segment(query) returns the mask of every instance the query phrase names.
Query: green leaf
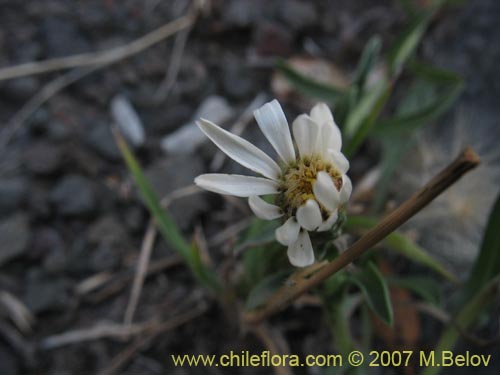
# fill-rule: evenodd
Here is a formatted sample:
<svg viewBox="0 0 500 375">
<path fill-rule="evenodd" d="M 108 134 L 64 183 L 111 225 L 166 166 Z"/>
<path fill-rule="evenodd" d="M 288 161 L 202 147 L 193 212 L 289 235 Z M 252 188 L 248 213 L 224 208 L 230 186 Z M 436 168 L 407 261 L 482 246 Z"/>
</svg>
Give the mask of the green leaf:
<svg viewBox="0 0 500 375">
<path fill-rule="evenodd" d="M 270 274 L 274 273 L 276 269 L 283 269 L 290 268 L 290 265 L 286 257 L 286 249 L 280 244 L 274 241 L 274 242 L 264 245 L 248 248 L 244 253 L 242 259 L 244 274 L 244 282 L 245 290 L 249 290 Z"/>
<path fill-rule="evenodd" d="M 412 66 L 412 70 L 417 79 L 403 99 L 400 104 L 398 114 L 395 118 L 379 121 L 376 127 L 375 133 L 382 137 L 386 137 L 390 135 L 399 135 L 403 137 L 407 137 L 409 132 L 416 130 L 420 126 L 428 124 L 436 119 L 451 107 L 463 90 L 464 86 L 463 80 L 457 75 L 451 72 L 435 68 L 427 65 L 414 63 Z"/>
<path fill-rule="evenodd" d="M 328 298 L 333 297 L 337 294 L 341 292 L 346 285 L 347 281 L 348 281 L 349 277 L 346 271 L 343 269 L 328 277 L 323 283 L 322 286 L 322 293 L 325 298 L 328 297 Z"/>
<path fill-rule="evenodd" d="M 251 310 L 256 308 L 262 305 L 283 285 L 287 278 L 291 273 L 291 271 L 279 271 L 279 272 L 269 275 L 256 284 L 249 294 L 245 305 L 247 310 Z"/>
<path fill-rule="evenodd" d="M 276 64 L 276 69 L 296 88 L 301 92 L 307 95 L 324 100 L 330 103 L 334 102 L 343 94 L 343 90 L 311 79 L 303 75 L 295 70 L 283 60 L 278 60 Z"/>
<path fill-rule="evenodd" d="M 352 85 L 357 87 L 358 93 L 363 93 L 367 77 L 375 65 L 380 55 L 381 48 L 382 44 L 381 38 L 377 35 L 370 38 L 364 49 L 356 70 L 354 76 Z"/>
<path fill-rule="evenodd" d="M 351 110 L 348 116 L 343 130 L 346 137 L 349 138 L 353 138 L 356 133 L 359 129 L 362 123 L 372 112 L 379 99 L 386 88 L 387 84 L 386 80 L 382 80 L 376 84 L 376 85 L 366 92 L 364 94 L 357 104 L 356 107 Z"/>
<path fill-rule="evenodd" d="M 188 259 L 186 260 L 192 271 L 195 276 L 200 283 L 208 288 L 218 292 L 223 291 L 218 278 L 215 272 L 204 263 L 201 257 L 198 247 L 193 244 L 191 247 L 190 255 Z"/>
<path fill-rule="evenodd" d="M 390 96 L 393 87 L 384 79 L 383 79 L 373 87 L 360 101 L 355 109 L 349 113 L 346 124 L 345 131 L 348 139 L 347 144 L 344 149 L 344 154 L 348 157 L 352 156 L 358 149 L 369 134 L 374 124 L 380 113 Z"/>
<path fill-rule="evenodd" d="M 414 293 L 420 297 L 424 300 L 434 305 L 439 306 L 441 299 L 441 284 L 431 278 L 427 277 L 411 276 L 413 277 L 395 278 L 391 277 L 388 281 L 390 285 L 393 285 L 402 288 L 406 289 Z"/>
<path fill-rule="evenodd" d="M 417 13 L 418 15 L 418 9 L 414 0 L 399 0 L 399 2 L 404 10 L 410 17 L 414 17 Z"/>
<path fill-rule="evenodd" d="M 389 325 L 392 325 L 393 319 L 393 311 L 386 282 L 376 267 L 372 262 L 368 262 L 367 266 L 360 272 L 353 274 L 349 280 L 359 287 L 363 294 L 368 305 L 383 321 Z"/>
<path fill-rule="evenodd" d="M 238 240 L 237 248 L 247 248 L 260 245 L 261 244 L 274 241 L 275 239 L 275 231 L 280 225 L 278 221 L 270 221 L 262 220 L 257 218 L 253 218 L 250 225 L 248 227 L 243 233 Z"/>
<path fill-rule="evenodd" d="M 381 138 L 382 148 L 382 155 L 380 163 L 380 177 L 376 189 L 372 205 L 372 212 L 379 212 L 382 208 L 385 202 L 392 180 L 394 174 L 400 164 L 403 157 L 416 139 L 409 134 L 407 137 L 389 135 Z"/>
<path fill-rule="evenodd" d="M 469 329 L 487 310 L 496 300 L 500 284 L 500 274 L 482 286 L 463 306 L 453 320 L 454 324 L 450 324 L 443 332 L 435 349 L 436 357 L 440 358 L 442 351 L 453 351 L 460 334 L 458 327 L 463 331 Z M 423 371 L 422 375 L 434 375 L 439 373 L 439 367 L 433 366 L 429 366 Z"/>
<path fill-rule="evenodd" d="M 500 236 L 498 232 L 500 225 L 500 193 L 490 213 L 489 219 L 483 238 L 480 252 L 476 260 L 465 286 L 465 295 L 470 296 L 473 294 L 493 278 L 500 275 Z"/>
<path fill-rule="evenodd" d="M 357 347 L 352 335 L 351 328 L 350 319 L 354 310 L 359 303 L 360 293 L 348 293 L 348 285 L 344 284 L 342 288 L 333 295 L 319 291 L 319 295 L 325 308 L 326 316 L 330 325 L 335 347 L 342 355 L 346 355 Z M 331 367 L 337 370 L 342 368 L 341 366 L 339 367 Z M 332 374 L 337 372 L 328 372 Z M 356 370 L 353 374 L 357 374 Z"/>
<path fill-rule="evenodd" d="M 379 121 L 373 128 L 372 134 L 380 139 L 383 147 L 382 158 L 380 163 L 381 177 L 378 184 L 373 206 L 375 212 L 380 210 L 388 193 L 390 182 L 397 167 L 414 140 L 413 134 L 418 128 L 428 124 L 435 120 L 449 109 L 463 90 L 463 80 L 454 73 L 418 63 L 411 63 L 411 69 L 417 78 L 398 106 L 397 116 L 393 118 Z"/>
<path fill-rule="evenodd" d="M 221 286 L 212 270 L 207 268 L 200 260 L 198 250 L 186 242 L 174 221 L 165 211 L 161 206 L 160 201 L 146 177 L 139 163 L 119 132 L 115 130 L 114 133 L 115 139 L 129 170 L 132 174 L 142 197 L 159 230 L 165 239 L 172 247 L 186 262 L 195 276 L 202 284 L 211 289 L 217 291 L 221 290 Z"/>
<path fill-rule="evenodd" d="M 275 230 L 279 225 L 279 221 L 266 221 L 255 218 L 245 232 L 242 233 L 235 248 L 235 252 L 239 253 L 243 252 L 242 259 L 242 263 L 244 271 L 241 286 L 245 295 L 266 277 L 271 274 L 274 274 L 277 269 L 286 269 L 291 268 L 286 257 L 286 251 L 282 245 L 276 242 L 275 237 Z"/>
<path fill-rule="evenodd" d="M 385 238 L 384 243 L 386 246 L 413 261 L 417 263 L 425 266 L 433 270 L 452 282 L 457 284 L 457 278 L 444 267 L 440 262 L 430 255 L 423 249 L 403 234 L 396 231 L 390 234 Z M 378 223 L 378 219 L 366 216 L 359 215 L 355 216 L 350 215 L 348 218 L 345 226 L 347 230 L 364 231 L 371 229 Z"/>
<path fill-rule="evenodd" d="M 439 9 L 440 5 L 436 4 L 436 6 L 420 15 L 416 16 L 406 31 L 403 33 L 389 53 L 388 62 L 390 75 L 394 77 L 400 74 L 406 62 L 413 54 L 420 42 L 429 24 L 437 10 Z"/>
<path fill-rule="evenodd" d="M 453 283 L 458 283 L 457 278 L 446 269 L 438 260 L 433 257 L 407 237 L 399 232 L 394 232 L 386 238 L 385 242 L 388 247 L 391 248 L 416 263 L 424 265 L 438 273 Z"/>
</svg>

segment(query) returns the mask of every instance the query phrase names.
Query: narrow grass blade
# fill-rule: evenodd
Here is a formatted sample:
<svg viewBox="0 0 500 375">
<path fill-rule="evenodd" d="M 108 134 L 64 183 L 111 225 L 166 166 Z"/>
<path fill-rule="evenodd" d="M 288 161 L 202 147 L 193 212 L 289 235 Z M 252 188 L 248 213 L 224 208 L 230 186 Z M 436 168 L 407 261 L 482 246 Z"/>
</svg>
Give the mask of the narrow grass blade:
<svg viewBox="0 0 500 375">
<path fill-rule="evenodd" d="M 476 260 L 465 286 L 464 292 L 467 298 L 478 290 L 489 281 L 500 274 L 500 237 L 498 233 L 500 226 L 500 194 L 499 194 L 490 214 L 488 224 L 485 231 L 480 252 Z"/>
<path fill-rule="evenodd" d="M 334 102 L 343 94 L 343 90 L 311 79 L 303 75 L 295 70 L 283 60 L 278 60 L 276 64 L 277 70 L 294 86 L 303 93 L 312 97 L 324 100 L 330 103 Z"/>
<path fill-rule="evenodd" d="M 430 255 L 423 249 L 407 237 L 398 232 L 394 232 L 387 236 L 384 242 L 386 246 L 404 256 L 412 261 L 425 266 L 433 270 L 453 283 L 458 283 L 457 278 L 443 266 L 440 262 Z M 346 224 L 346 230 L 360 231 L 363 232 L 370 229 L 376 225 L 378 221 L 376 218 L 365 216 L 348 216 Z"/>
<path fill-rule="evenodd" d="M 494 302 L 500 287 L 500 275 L 494 278 L 487 283 L 466 303 L 455 317 L 452 324 L 447 327 L 441 336 L 434 351 L 437 358 L 440 358 L 443 351 L 452 351 L 460 337 L 462 331 L 466 331 L 487 311 L 489 306 Z M 439 373 L 440 367 L 434 366 L 429 366 L 423 371 L 422 375 L 435 375 Z"/>
<path fill-rule="evenodd" d="M 156 223 L 160 231 L 165 239 L 172 247 L 185 261 L 193 273 L 200 283 L 213 290 L 219 290 L 220 286 L 212 270 L 209 270 L 205 265 L 201 263 L 197 249 L 192 246 L 184 239 L 175 222 L 163 209 L 157 196 L 145 175 L 140 165 L 124 139 L 116 129 L 114 129 L 114 134 L 117 144 L 130 171 L 133 176 L 145 204 Z"/>
<path fill-rule="evenodd" d="M 350 281 L 358 286 L 362 292 L 369 307 L 388 325 L 392 325 L 393 321 L 393 311 L 387 284 L 375 265 L 370 261 L 364 269 L 360 272 L 356 273 L 351 276 Z"/>
</svg>

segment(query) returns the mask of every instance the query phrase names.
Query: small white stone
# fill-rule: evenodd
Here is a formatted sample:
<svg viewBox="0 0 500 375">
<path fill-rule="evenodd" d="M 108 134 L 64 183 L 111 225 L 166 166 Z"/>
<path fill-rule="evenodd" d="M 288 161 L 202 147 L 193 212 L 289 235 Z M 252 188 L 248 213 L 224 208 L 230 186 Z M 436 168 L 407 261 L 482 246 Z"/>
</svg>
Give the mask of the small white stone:
<svg viewBox="0 0 500 375">
<path fill-rule="evenodd" d="M 145 134 L 143 124 L 134 108 L 127 98 L 122 95 L 117 95 L 111 100 L 110 107 L 111 116 L 118 127 L 126 139 L 130 141 L 134 146 L 138 147 L 143 145 L 145 140 Z"/>
</svg>

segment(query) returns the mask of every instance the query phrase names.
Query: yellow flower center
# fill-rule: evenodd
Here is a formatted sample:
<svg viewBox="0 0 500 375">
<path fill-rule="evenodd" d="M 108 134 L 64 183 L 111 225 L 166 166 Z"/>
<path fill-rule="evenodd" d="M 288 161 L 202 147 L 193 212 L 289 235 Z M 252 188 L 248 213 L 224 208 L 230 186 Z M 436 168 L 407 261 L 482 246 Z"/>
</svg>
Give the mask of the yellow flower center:
<svg viewBox="0 0 500 375">
<path fill-rule="evenodd" d="M 301 158 L 290 164 L 285 167 L 281 176 L 279 189 L 280 193 L 277 198 L 277 204 L 281 207 L 287 218 L 295 215 L 297 209 L 305 203 L 309 199 L 315 199 L 313 191 L 313 186 L 320 171 L 325 171 L 331 176 L 335 186 L 340 191 L 342 184 L 342 174 L 337 170 L 333 164 L 325 160 L 319 156 L 314 155 Z M 320 205 L 321 210 L 324 216 L 328 216 L 326 210 Z"/>
</svg>

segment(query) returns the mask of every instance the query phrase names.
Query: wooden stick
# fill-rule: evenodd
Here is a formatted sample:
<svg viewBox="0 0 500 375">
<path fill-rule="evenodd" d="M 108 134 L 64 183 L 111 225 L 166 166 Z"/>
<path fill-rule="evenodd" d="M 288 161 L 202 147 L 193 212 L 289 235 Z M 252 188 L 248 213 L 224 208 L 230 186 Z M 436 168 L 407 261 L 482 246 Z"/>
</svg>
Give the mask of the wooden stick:
<svg viewBox="0 0 500 375">
<path fill-rule="evenodd" d="M 69 71 L 49 82 L 34 96 L 11 118 L 0 132 L 0 154 L 26 120 L 42 105 L 66 87 L 86 76 L 109 65 L 137 54 L 172 35 L 193 25 L 196 19 L 196 11 L 190 11 L 188 14 L 168 23 L 149 33 L 127 44 L 103 51 L 87 53 L 41 61 L 30 62 L 0 69 L 0 81 L 26 76 L 73 68 L 83 68 Z"/>
<path fill-rule="evenodd" d="M 125 312 L 124 323 L 126 326 L 131 324 L 141 295 L 143 285 L 146 278 L 157 233 L 155 224 L 153 220 L 150 220 L 142 243 L 140 254 L 133 282 L 130 298 Z"/>
<path fill-rule="evenodd" d="M 188 14 L 168 23 L 149 33 L 127 44 L 103 51 L 86 53 L 40 61 L 29 62 L 13 66 L 0 69 L 0 81 L 31 75 L 46 73 L 53 71 L 92 65 L 98 65 L 105 66 L 139 53 L 144 50 L 181 30 L 192 26 L 195 18 L 193 12 Z"/>
<path fill-rule="evenodd" d="M 287 283 L 274 294 L 262 309 L 244 313 L 242 318 L 244 323 L 253 324 L 258 323 L 287 306 L 301 295 L 320 284 L 329 277 L 349 264 L 386 237 L 418 212 L 459 179 L 464 174 L 478 165 L 480 161 L 479 156 L 470 148 L 466 148 L 453 162 L 406 201 L 382 220 L 349 248 L 332 261 L 308 278 L 296 279 L 292 283 Z"/>
</svg>

